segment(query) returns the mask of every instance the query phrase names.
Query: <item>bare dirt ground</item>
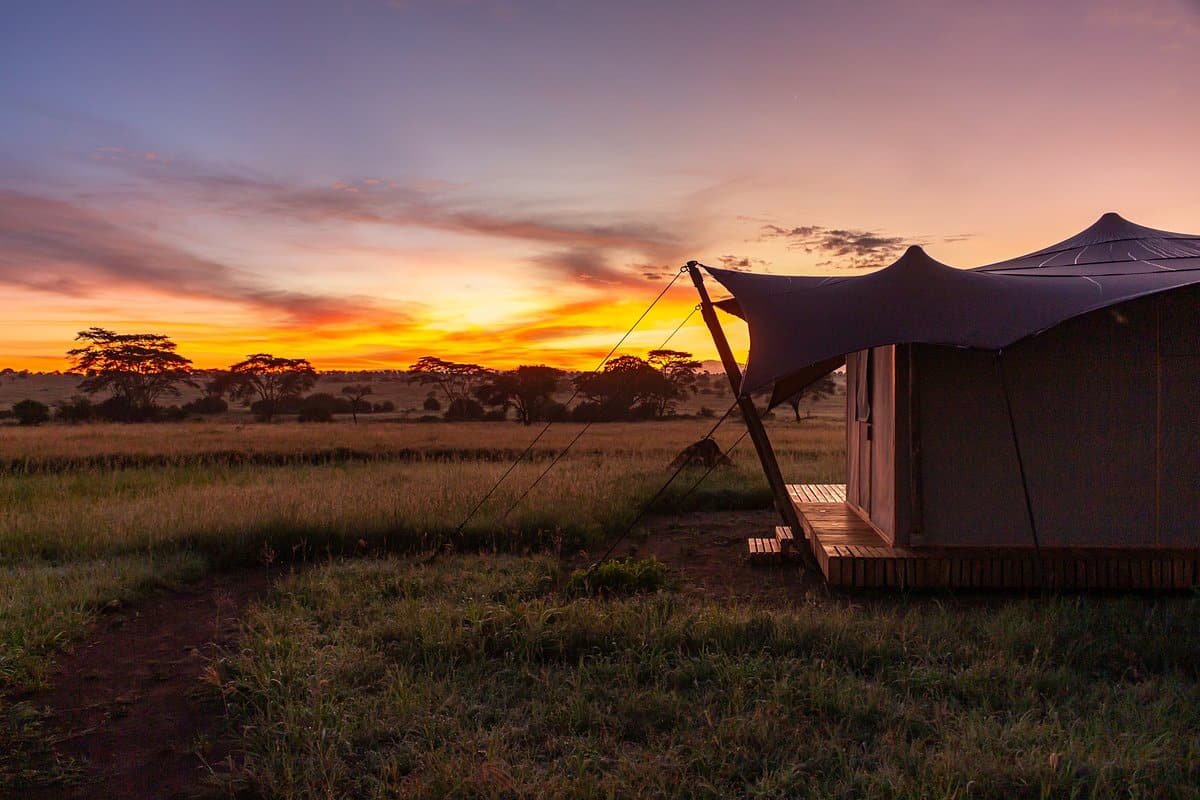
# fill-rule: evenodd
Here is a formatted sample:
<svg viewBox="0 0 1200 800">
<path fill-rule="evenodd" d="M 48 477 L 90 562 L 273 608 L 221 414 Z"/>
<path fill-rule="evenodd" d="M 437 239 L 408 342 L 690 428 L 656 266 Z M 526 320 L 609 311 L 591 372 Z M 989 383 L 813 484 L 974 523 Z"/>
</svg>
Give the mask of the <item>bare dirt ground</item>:
<svg viewBox="0 0 1200 800">
<path fill-rule="evenodd" d="M 774 511 L 735 511 L 731 512 L 698 512 L 649 518 L 645 523 L 649 536 L 643 541 L 630 542 L 638 548 L 632 553 L 639 557 L 654 556 L 678 573 L 682 581 L 681 591 L 718 600 L 754 600 L 784 604 L 804 602 L 816 595 L 825 596 L 826 588 L 821 575 L 806 570 L 801 562 L 793 560 L 770 566 L 750 565 L 747 560 L 747 537 L 772 537 L 780 519 Z M 614 555 L 630 554 L 630 547 L 618 547 Z"/>
<path fill-rule="evenodd" d="M 238 620 L 248 604 L 267 595 L 278 572 L 256 569 L 212 575 L 193 585 L 156 595 L 140 603 L 107 612 L 89 636 L 60 659 L 49 691 L 23 698 L 51 710 L 59 755 L 85 764 L 83 781 L 70 787 L 57 786 L 28 792 L 28 798 L 203 798 L 209 774 L 237 757 L 227 733 L 221 703 L 202 686 L 204 671 L 212 656 L 235 642 Z M 718 600 L 752 600 L 786 605 L 803 602 L 825 592 L 821 580 L 794 561 L 775 566 L 750 566 L 746 559 L 746 537 L 771 535 L 779 520 L 772 511 L 743 512 L 702 512 L 649 518 L 646 538 L 621 543 L 614 555 L 656 556 L 680 576 L 682 592 Z"/>
<path fill-rule="evenodd" d="M 89 636 L 60 659 L 50 690 L 24 699 L 52 710 L 51 724 L 57 734 L 59 755 L 84 763 L 84 775 L 80 784 L 28 791 L 29 798 L 191 798 L 203 795 L 210 764 L 217 768 L 234 755 L 225 728 L 223 709 L 215 696 L 202 690 L 201 677 L 210 656 L 235 640 L 238 618 L 250 602 L 266 595 L 272 585 L 273 573 L 260 569 L 213 575 L 196 584 L 158 594 L 131 607 L 109 610 Z"/>
</svg>

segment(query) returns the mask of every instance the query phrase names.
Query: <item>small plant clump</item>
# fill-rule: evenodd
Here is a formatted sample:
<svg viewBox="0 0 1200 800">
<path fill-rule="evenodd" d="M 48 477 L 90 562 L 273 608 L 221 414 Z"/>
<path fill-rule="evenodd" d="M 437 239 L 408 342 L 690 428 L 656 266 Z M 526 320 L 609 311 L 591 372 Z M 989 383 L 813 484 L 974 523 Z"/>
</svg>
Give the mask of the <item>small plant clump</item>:
<svg viewBox="0 0 1200 800">
<path fill-rule="evenodd" d="M 37 426 L 50 420 L 50 408 L 37 400 L 27 399 L 17 402 L 12 406 L 11 413 L 17 420 L 19 425 L 26 426 Z"/>
<path fill-rule="evenodd" d="M 629 558 L 605 562 L 590 570 L 579 569 L 573 572 L 567 587 L 568 594 L 577 595 L 621 595 L 656 592 L 670 587 L 670 576 L 666 565 L 653 556 L 647 559 Z"/>
</svg>

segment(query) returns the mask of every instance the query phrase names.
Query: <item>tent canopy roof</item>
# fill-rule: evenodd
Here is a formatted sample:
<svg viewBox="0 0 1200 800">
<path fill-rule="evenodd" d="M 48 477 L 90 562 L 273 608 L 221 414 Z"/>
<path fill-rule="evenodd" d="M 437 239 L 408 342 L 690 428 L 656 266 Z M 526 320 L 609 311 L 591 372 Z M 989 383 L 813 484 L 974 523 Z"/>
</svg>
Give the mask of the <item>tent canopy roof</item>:
<svg viewBox="0 0 1200 800">
<path fill-rule="evenodd" d="M 845 354 L 876 346 L 915 343 L 998 350 L 1082 314 L 1139 297 L 1200 282 L 1200 236 L 1147 229 L 1108 212 L 1086 230 L 1062 242 L 1018 258 L 970 270 L 957 269 L 934 260 L 916 245 L 890 266 L 868 275 L 819 277 L 758 275 L 705 267 L 734 297 L 719 306 L 746 319 L 750 334 L 750 353 L 741 392 L 752 392 L 777 383 L 774 404 L 800 388 L 796 379 L 811 374 L 818 365 L 837 365 Z"/>
</svg>

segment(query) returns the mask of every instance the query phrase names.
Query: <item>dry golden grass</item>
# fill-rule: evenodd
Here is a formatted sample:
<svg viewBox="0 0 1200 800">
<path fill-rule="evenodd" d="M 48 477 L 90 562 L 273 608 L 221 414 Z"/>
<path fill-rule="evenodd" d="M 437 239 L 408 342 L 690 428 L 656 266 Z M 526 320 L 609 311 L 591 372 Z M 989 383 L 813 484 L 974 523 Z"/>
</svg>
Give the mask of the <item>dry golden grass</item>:
<svg viewBox="0 0 1200 800">
<path fill-rule="evenodd" d="M 436 546 L 447 538 L 537 430 L 513 424 L 409 425 L 216 425 L 88 426 L 23 430 L 0 450 L 11 460 L 21 454 L 31 462 L 96 457 L 106 462 L 134 456 L 168 456 L 168 465 L 125 469 L 69 466 L 53 471 L 14 472 L 0 479 L 0 561 L 73 558 L 122 553 L 196 549 L 219 562 L 241 562 L 269 552 L 283 558 L 367 547 L 406 550 Z M 579 429 L 579 425 L 556 425 L 538 446 L 547 448 L 540 459 L 518 467 L 456 540 L 466 546 L 524 547 L 559 542 L 568 547 L 589 547 L 622 527 L 668 475 L 672 457 L 711 426 L 711 421 L 596 425 L 510 515 L 506 510 L 548 465 L 547 452 L 557 452 Z M 785 473 L 793 481 L 834 482 L 842 479 L 842 435 L 838 425 L 775 423 L 773 431 Z M 717 470 L 686 501 L 688 507 L 765 506 L 770 500 L 750 443 L 744 439 L 734 453 L 736 468 Z M 370 455 L 367 459 L 306 462 L 306 455 L 337 447 Z M 276 466 L 225 462 L 232 451 L 283 458 Z M 669 508 L 700 474 L 690 470 L 681 476 L 663 508 Z M 717 440 L 728 447 L 744 428 L 728 422 Z M 440 454 L 431 460 L 388 460 L 399 451 Z"/>
<path fill-rule="evenodd" d="M 97 456 L 151 455 L 186 462 L 195 455 L 233 452 L 296 455 L 339 448 L 382 455 L 402 449 L 522 450 L 541 429 L 537 426 L 523 426 L 513 423 L 410 423 L 369 421 L 357 425 L 338 423 L 323 425 L 294 423 L 264 424 L 223 421 L 149 425 L 96 424 L 92 425 L 54 425 L 32 428 L 6 426 L 0 436 L 0 462 Z M 656 422 L 594 424 L 576 448 L 612 455 L 669 453 L 670 457 L 709 430 L 714 419 L 681 419 Z M 839 419 L 818 418 L 797 424 L 781 415 L 767 423 L 777 450 L 783 454 L 794 448 L 839 446 L 844 435 Z M 538 448 L 562 448 L 581 429 L 579 423 L 558 423 L 538 442 Z M 737 421 L 726 421 L 718 431 L 718 440 L 728 444 L 744 429 Z"/>
</svg>

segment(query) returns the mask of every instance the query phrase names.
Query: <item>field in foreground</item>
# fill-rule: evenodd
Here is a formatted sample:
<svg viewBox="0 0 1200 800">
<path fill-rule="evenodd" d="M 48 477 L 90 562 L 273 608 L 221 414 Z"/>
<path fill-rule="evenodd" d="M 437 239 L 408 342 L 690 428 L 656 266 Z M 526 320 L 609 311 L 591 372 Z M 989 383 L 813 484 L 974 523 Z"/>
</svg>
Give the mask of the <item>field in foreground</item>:
<svg viewBox="0 0 1200 800">
<path fill-rule="evenodd" d="M 757 573 L 738 563 L 739 517 L 707 509 L 764 509 L 770 501 L 748 442 L 691 494 L 699 471 L 686 471 L 649 524 L 623 543 L 618 555 L 657 553 L 672 563 L 672 585 L 648 595 L 611 597 L 568 591 L 567 570 L 596 556 L 668 475 L 668 463 L 711 422 L 599 425 L 509 515 L 505 513 L 579 427 L 557 426 L 459 536 L 454 527 L 534 433 L 514 424 L 269 426 L 203 425 L 6 430 L 0 448 L 0 736 L 0 793 L 85 781 L 95 766 L 56 759 L 55 720 L 34 703 L 12 700 L 55 680 L 53 668 L 106 607 L 136 608 L 140 598 L 230 567 L 291 561 L 300 570 L 246 617 L 242 642 L 214 661 L 206 682 L 181 691 L 219 695 L 245 758 L 241 767 L 216 775 L 218 796 L 301 798 L 352 796 L 1145 797 L 1195 796 L 1200 776 L 1200 632 L 1196 598 L 849 598 L 810 593 L 796 571 Z M 842 432 L 834 420 L 773 421 L 770 427 L 790 482 L 841 482 Z M 415 555 L 447 542 L 453 551 L 424 567 Z M 731 421 L 716 437 L 729 446 L 744 429 Z"/>
<path fill-rule="evenodd" d="M 1192 796 L 1200 778 L 1200 637 L 1195 600 L 1011 600 L 975 608 L 920 601 L 910 603 L 770 605 L 714 603 L 668 590 L 637 597 L 578 597 L 564 591 L 559 565 L 547 558 L 457 557 L 425 567 L 408 561 L 334 564 L 293 578 L 248 619 L 241 652 L 219 663 L 232 718 L 242 732 L 247 762 L 231 783 L 252 796 L 291 798 L 340 797 L 1153 797 Z"/>
</svg>

